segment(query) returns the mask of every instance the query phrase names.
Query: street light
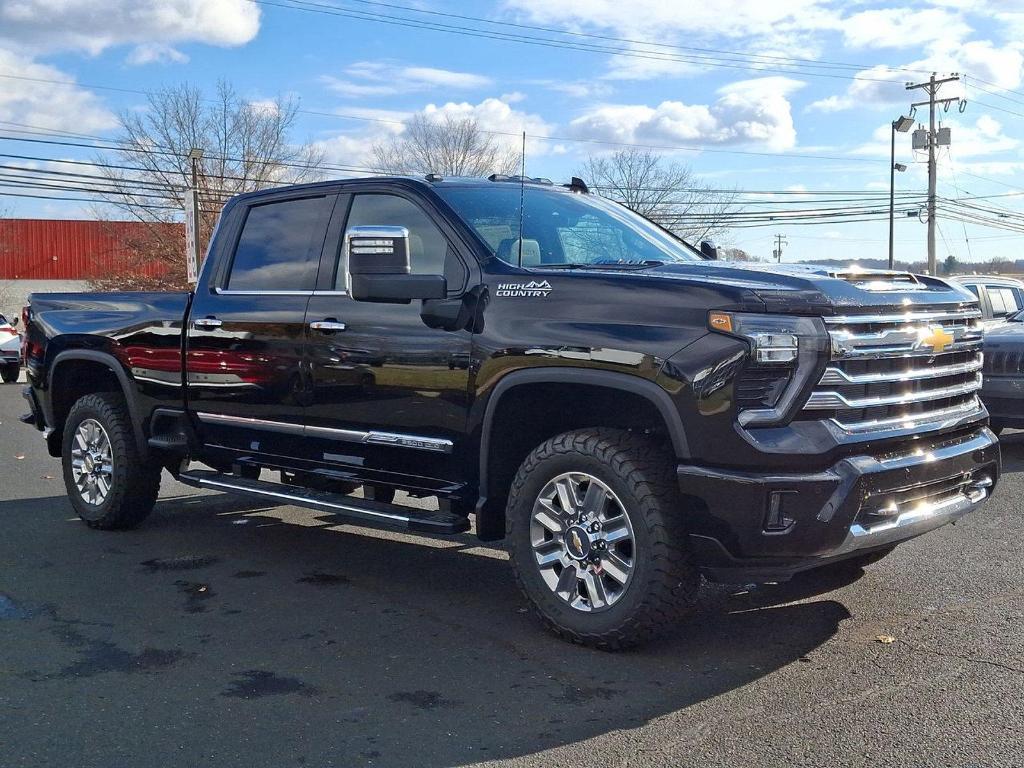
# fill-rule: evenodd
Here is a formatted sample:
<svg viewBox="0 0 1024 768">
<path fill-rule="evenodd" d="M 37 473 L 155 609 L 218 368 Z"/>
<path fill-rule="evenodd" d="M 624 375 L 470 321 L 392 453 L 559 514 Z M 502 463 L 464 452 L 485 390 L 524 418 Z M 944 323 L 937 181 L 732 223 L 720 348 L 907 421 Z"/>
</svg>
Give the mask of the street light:
<svg viewBox="0 0 1024 768">
<path fill-rule="evenodd" d="M 889 241 L 888 262 L 890 270 L 894 269 L 894 204 L 895 172 L 905 172 L 908 166 L 895 163 L 895 137 L 897 132 L 906 133 L 914 124 L 914 117 L 901 116 L 891 123 L 891 149 L 890 172 L 890 195 L 889 218 Z"/>
</svg>

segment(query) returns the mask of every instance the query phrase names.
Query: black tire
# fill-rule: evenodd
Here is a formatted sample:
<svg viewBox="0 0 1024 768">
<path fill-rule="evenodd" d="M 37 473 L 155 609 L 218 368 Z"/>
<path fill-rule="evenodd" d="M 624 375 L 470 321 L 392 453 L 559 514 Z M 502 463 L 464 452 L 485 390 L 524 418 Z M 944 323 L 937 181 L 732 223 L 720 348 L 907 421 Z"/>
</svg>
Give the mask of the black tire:
<svg viewBox="0 0 1024 768">
<path fill-rule="evenodd" d="M 97 393 L 84 396 L 73 405 L 65 423 L 62 445 L 63 475 L 69 498 L 76 512 L 89 527 L 103 530 L 126 529 L 136 526 L 151 513 L 158 494 L 162 469 L 161 464 L 142 460 L 136 443 L 130 415 L 122 395 L 114 393 Z M 72 452 L 76 445 L 76 431 L 87 419 L 97 422 L 105 432 L 109 442 L 112 468 L 110 473 L 109 490 L 100 503 L 90 503 L 75 481 Z"/>
<path fill-rule="evenodd" d="M 526 458 L 513 480 L 507 507 L 507 532 L 516 581 L 546 628 L 565 640 L 605 650 L 617 650 L 635 646 L 669 627 L 694 606 L 701 580 L 688 555 L 682 523 L 683 502 L 677 489 L 674 464 L 666 452 L 652 441 L 622 430 L 598 428 L 564 433 L 543 443 Z M 557 595 L 545 581 L 535 557 L 531 531 L 535 502 L 550 482 L 569 472 L 585 473 L 597 479 L 614 494 L 632 529 L 632 573 L 615 600 L 599 611 L 584 612 Z"/>
<path fill-rule="evenodd" d="M 21 364 L 9 364 L 0 367 L 0 377 L 4 383 L 10 384 L 17 382 L 20 375 Z"/>
</svg>

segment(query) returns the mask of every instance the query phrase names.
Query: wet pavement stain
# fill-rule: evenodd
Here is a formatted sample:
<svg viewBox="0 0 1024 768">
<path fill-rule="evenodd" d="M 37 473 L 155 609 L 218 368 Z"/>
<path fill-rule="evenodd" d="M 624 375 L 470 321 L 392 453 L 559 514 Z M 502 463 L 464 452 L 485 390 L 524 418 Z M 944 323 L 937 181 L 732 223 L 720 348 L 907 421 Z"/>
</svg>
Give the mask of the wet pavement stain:
<svg viewBox="0 0 1024 768">
<path fill-rule="evenodd" d="M 266 571 L 248 570 L 240 570 L 231 575 L 235 578 L 244 579 L 260 577 L 266 575 Z"/>
<path fill-rule="evenodd" d="M 53 674 L 41 674 L 34 672 L 30 674 L 31 679 L 58 679 L 85 678 L 108 673 L 134 674 L 141 673 L 159 673 L 181 662 L 195 657 L 196 653 L 188 653 L 178 649 L 164 649 L 147 646 L 136 652 L 119 646 L 115 642 L 87 637 L 72 626 L 83 622 L 52 617 L 59 625 L 50 631 L 65 645 L 75 650 L 78 658 Z"/>
<path fill-rule="evenodd" d="M 0 620 L 22 620 L 31 618 L 37 612 L 32 609 L 24 605 L 20 605 L 7 595 L 0 593 Z"/>
<path fill-rule="evenodd" d="M 397 703 L 407 703 L 423 710 L 432 710 L 442 708 L 453 708 L 459 705 L 458 701 L 446 699 L 437 691 L 417 690 L 406 692 L 398 692 L 387 695 L 387 700 Z"/>
<path fill-rule="evenodd" d="M 213 597 L 215 594 L 207 584 L 184 581 L 176 581 L 175 584 L 181 592 L 187 595 L 185 610 L 188 613 L 201 613 L 206 612 L 207 608 L 203 603 Z"/>
<path fill-rule="evenodd" d="M 212 556 L 190 555 L 167 558 L 157 558 L 144 561 L 140 564 L 151 572 L 193 570 L 206 567 L 218 563 L 219 559 Z"/>
<path fill-rule="evenodd" d="M 341 575 L 318 572 L 314 572 L 297 579 L 297 583 L 306 583 L 318 586 L 332 586 L 350 584 L 350 578 Z"/>
<path fill-rule="evenodd" d="M 272 672 L 264 670 L 249 670 L 239 674 L 242 679 L 233 681 L 227 690 L 221 692 L 220 696 L 248 699 L 279 695 L 298 694 L 309 696 L 319 693 L 318 689 L 308 685 L 296 678 L 279 676 Z"/>
</svg>

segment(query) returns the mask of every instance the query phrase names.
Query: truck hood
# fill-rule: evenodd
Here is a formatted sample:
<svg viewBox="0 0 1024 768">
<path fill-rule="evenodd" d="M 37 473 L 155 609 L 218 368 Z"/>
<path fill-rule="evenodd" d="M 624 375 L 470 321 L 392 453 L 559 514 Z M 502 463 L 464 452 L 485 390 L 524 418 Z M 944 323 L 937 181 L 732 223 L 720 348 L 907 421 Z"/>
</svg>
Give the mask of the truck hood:
<svg viewBox="0 0 1024 768">
<path fill-rule="evenodd" d="M 766 264 L 762 263 L 705 261 L 700 262 L 668 264 L 643 271 L 648 275 L 663 278 L 745 288 L 766 304 L 766 311 L 805 314 L 841 315 L 847 312 L 863 313 L 873 308 L 900 308 L 906 311 L 933 306 L 975 302 L 976 298 L 964 288 L 937 278 L 904 272 L 853 268 L 845 270 L 811 264 Z"/>
</svg>

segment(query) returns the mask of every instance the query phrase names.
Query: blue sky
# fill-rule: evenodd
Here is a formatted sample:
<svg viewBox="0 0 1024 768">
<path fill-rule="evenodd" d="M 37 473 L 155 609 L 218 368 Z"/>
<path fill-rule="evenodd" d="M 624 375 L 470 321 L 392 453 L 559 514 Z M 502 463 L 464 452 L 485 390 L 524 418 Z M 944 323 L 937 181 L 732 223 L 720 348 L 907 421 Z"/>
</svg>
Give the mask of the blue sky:
<svg viewBox="0 0 1024 768">
<path fill-rule="evenodd" d="M 168 0 L 158 3 L 103 0 L 0 0 L 0 122 L 0 136 L 15 136 L 18 128 L 116 137 L 116 112 L 144 108 L 144 91 L 184 81 L 210 89 L 223 77 L 254 102 L 289 95 L 301 100 L 302 113 L 294 138 L 319 142 L 333 164 L 370 166 L 369 146 L 399 131 L 413 113 L 473 116 L 489 131 L 529 134 L 527 172 L 564 180 L 592 153 L 608 152 L 624 144 L 654 145 L 716 187 L 811 192 L 806 201 L 820 200 L 819 191 L 888 192 L 888 123 L 910 107 L 904 81 L 955 71 L 967 75 L 965 85 L 946 86 L 940 96 L 967 95 L 967 111 L 942 114 L 943 124 L 952 128 L 952 147 L 940 153 L 940 196 L 980 196 L 970 214 L 1012 223 L 1024 198 L 1024 0 L 895 0 L 891 2 L 807 0 L 732 0 L 684 4 L 670 0 L 511 0 L 501 3 L 395 0 L 386 4 L 338 0 L 252 2 L 248 0 Z M 787 259 L 884 257 L 888 227 L 884 221 L 736 228 L 725 241 L 765 258 L 777 231 L 788 236 Z M 1024 235 L 940 217 L 939 258 L 951 253 L 962 260 L 1018 256 Z M 17 190 L 0 187 L 0 208 L 14 216 L 79 217 L 92 215 L 88 204 L 1 196 Z M 927 174 L 907 135 L 899 137 L 898 160 L 911 168 L 896 178 L 900 190 L 923 191 Z M 904 215 L 897 220 L 897 254 L 904 258 L 923 258 L 926 227 Z M 30 144 L 3 139 L 3 153 L 93 160 L 95 150 Z M 410 27 L 425 23 L 558 41 L 540 46 Z M 746 201 L 778 202 L 749 209 L 794 207 L 792 196 L 745 195 Z M 881 198 L 865 197 L 865 205 L 886 208 Z M 437 14 L 469 15 L 494 24 Z"/>
</svg>

